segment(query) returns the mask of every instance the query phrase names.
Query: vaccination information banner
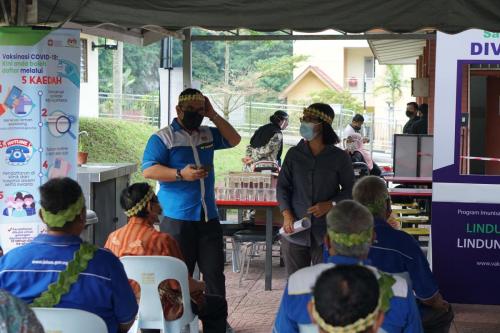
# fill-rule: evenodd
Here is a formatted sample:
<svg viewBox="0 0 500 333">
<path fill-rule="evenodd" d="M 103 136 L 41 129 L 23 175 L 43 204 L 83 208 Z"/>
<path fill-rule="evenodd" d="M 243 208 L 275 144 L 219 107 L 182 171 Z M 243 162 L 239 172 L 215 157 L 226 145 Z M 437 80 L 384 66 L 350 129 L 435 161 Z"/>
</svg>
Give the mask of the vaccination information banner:
<svg viewBox="0 0 500 333">
<path fill-rule="evenodd" d="M 451 35 L 437 32 L 436 53 L 434 140 L 432 206 L 432 239 L 433 271 L 443 295 L 449 302 L 473 304 L 500 304 L 500 204 L 500 107 L 500 80 L 497 73 L 500 66 L 500 33 L 474 29 Z"/>
<path fill-rule="evenodd" d="M 0 243 L 4 252 L 26 243 L 45 230 L 38 216 L 38 211 L 40 207 L 38 187 L 51 178 L 68 176 L 76 179 L 76 164 L 78 125 L 80 70 L 80 46 L 79 31 L 63 29 L 55 30 L 33 30 L 29 28 L 0 28 Z"/>
</svg>

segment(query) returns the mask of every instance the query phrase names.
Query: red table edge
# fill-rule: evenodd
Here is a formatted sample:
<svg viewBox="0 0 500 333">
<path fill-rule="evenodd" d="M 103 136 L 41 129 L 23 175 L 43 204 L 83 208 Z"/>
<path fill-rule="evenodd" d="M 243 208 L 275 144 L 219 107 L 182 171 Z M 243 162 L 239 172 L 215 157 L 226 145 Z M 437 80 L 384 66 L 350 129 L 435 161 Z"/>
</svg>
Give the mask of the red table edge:
<svg viewBox="0 0 500 333">
<path fill-rule="evenodd" d="M 431 197 L 432 195 L 432 189 L 414 189 L 399 188 L 395 189 L 389 189 L 388 191 L 390 196 L 406 196 L 425 197 Z"/>
<path fill-rule="evenodd" d="M 244 201 L 224 200 L 216 200 L 217 207 L 218 206 L 240 206 L 261 207 L 278 207 L 279 203 L 276 201 L 269 202 L 265 201 Z"/>
<path fill-rule="evenodd" d="M 388 176 L 383 178 L 386 182 L 401 183 L 431 183 L 433 182 L 432 177 L 406 177 L 390 176 Z"/>
</svg>

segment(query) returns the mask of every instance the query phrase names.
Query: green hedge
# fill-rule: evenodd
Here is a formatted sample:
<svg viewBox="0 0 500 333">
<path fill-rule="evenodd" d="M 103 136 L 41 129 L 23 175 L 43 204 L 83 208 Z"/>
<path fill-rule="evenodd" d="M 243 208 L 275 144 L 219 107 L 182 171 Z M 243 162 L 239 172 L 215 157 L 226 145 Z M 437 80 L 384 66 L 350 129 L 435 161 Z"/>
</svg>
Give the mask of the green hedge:
<svg viewBox="0 0 500 333">
<path fill-rule="evenodd" d="M 80 131 L 87 131 L 89 136 L 80 136 L 81 144 L 82 148 L 89 153 L 88 160 L 89 163 L 112 163 L 127 162 L 136 163 L 138 167 L 138 171 L 132 175 L 132 183 L 145 181 L 140 171 L 140 166 L 142 159 L 144 149 L 148 139 L 157 130 L 155 127 L 145 124 L 126 121 L 102 118 L 80 118 Z"/>
</svg>

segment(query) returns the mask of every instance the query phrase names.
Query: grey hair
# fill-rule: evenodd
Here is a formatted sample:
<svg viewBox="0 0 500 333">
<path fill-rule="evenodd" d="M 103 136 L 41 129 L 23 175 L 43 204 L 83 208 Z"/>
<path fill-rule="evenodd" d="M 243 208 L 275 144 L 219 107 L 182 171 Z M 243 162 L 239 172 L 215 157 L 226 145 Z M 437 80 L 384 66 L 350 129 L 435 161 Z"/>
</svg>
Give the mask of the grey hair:
<svg viewBox="0 0 500 333">
<path fill-rule="evenodd" d="M 352 200 L 344 200 L 337 204 L 327 215 L 327 230 L 328 234 L 334 233 L 335 234 L 359 234 L 367 230 L 373 229 L 374 224 L 372 215 L 368 209 L 362 205 Z M 350 257 L 362 258 L 367 256 L 371 245 L 371 240 L 363 244 L 348 246 L 336 242 L 330 237 L 331 245 L 337 254 Z"/>
<path fill-rule="evenodd" d="M 385 219 L 387 213 L 387 200 L 390 199 L 385 181 L 378 177 L 374 176 L 367 176 L 359 180 L 355 185 L 353 189 L 353 199 L 368 208 L 372 214 L 376 217 Z"/>
</svg>

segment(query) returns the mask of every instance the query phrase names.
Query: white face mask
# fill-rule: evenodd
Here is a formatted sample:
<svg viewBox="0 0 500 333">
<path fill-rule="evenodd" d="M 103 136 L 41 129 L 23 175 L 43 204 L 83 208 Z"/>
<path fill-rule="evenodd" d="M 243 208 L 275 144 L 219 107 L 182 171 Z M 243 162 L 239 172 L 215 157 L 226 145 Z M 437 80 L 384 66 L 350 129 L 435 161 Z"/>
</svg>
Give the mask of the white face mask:
<svg viewBox="0 0 500 333">
<path fill-rule="evenodd" d="M 351 151 L 355 151 L 357 148 L 356 144 L 353 142 L 350 142 L 346 143 L 346 150 Z"/>
<path fill-rule="evenodd" d="M 285 130 L 288 126 L 288 119 L 286 119 L 282 121 L 280 125 L 280 129 L 283 130 Z"/>
<path fill-rule="evenodd" d="M 316 124 L 308 122 L 302 122 L 300 128 L 300 133 L 303 138 L 308 141 L 312 141 L 318 134 L 318 133 L 315 129 Z"/>
</svg>

